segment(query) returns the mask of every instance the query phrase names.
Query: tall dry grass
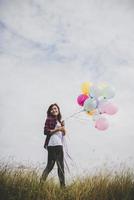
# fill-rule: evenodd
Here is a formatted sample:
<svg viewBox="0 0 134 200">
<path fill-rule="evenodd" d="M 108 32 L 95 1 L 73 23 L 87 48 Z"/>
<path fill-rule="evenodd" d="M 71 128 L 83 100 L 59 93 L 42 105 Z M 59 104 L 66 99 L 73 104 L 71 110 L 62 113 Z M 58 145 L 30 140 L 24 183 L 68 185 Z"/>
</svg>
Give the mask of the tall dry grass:
<svg viewBox="0 0 134 200">
<path fill-rule="evenodd" d="M 129 169 L 121 170 L 120 172 L 112 173 L 107 171 L 98 173 L 95 175 L 88 175 L 77 177 L 71 182 L 63 189 L 60 188 L 58 182 L 56 182 L 52 179 L 45 182 L 40 182 L 40 177 L 38 169 L 32 169 L 16 168 L 12 168 L 9 166 L 1 163 L 0 170 L 0 200 L 134 200 L 134 175 L 133 171 Z"/>
</svg>

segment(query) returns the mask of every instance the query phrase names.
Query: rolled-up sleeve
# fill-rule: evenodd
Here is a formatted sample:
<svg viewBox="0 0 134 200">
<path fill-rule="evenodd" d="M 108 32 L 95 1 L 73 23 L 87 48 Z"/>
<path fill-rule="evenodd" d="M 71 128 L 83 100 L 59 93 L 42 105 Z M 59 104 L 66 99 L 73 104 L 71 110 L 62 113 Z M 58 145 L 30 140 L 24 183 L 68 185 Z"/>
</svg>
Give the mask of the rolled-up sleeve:
<svg viewBox="0 0 134 200">
<path fill-rule="evenodd" d="M 49 123 L 49 119 L 46 119 L 44 127 L 44 135 L 45 135 L 49 134 L 50 130 Z"/>
<path fill-rule="evenodd" d="M 46 135 L 50 134 L 50 130 L 54 129 L 56 124 L 56 120 L 52 118 L 47 118 L 45 122 L 44 129 L 44 135 Z"/>
</svg>

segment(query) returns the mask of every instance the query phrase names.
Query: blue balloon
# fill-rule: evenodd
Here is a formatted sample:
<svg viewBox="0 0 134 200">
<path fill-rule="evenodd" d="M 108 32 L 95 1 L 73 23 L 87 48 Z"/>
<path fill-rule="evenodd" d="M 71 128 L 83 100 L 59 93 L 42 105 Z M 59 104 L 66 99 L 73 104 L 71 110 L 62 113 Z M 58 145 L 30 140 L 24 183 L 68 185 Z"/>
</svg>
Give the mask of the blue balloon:
<svg viewBox="0 0 134 200">
<path fill-rule="evenodd" d="M 95 98 L 87 98 L 89 99 L 85 100 L 84 105 L 84 110 L 87 112 L 94 111 L 92 110 L 96 109 L 97 105 L 97 102 Z"/>
</svg>

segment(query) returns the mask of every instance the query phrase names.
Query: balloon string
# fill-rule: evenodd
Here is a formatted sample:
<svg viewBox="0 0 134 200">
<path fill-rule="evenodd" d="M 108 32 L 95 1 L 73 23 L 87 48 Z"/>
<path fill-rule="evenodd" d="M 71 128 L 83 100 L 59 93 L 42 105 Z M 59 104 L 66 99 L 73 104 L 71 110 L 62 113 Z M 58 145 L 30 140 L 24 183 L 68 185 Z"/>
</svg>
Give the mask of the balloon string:
<svg viewBox="0 0 134 200">
<path fill-rule="evenodd" d="M 84 111 L 85 110 L 81 110 L 77 112 L 72 114 L 72 115 L 69 116 L 64 119 L 65 120 L 67 120 L 71 118 L 80 113 Z"/>
<path fill-rule="evenodd" d="M 88 121 L 89 123 L 89 119 L 82 118 L 75 116 L 74 117 L 74 118 L 82 121 Z"/>
<path fill-rule="evenodd" d="M 66 157 L 67 156 L 74 164 L 74 161 L 70 155 L 69 156 L 67 144 L 65 140 L 65 138 L 62 140 L 64 140 L 63 144 L 65 152 L 63 153 L 65 153 L 64 157 L 64 161 L 67 169 L 69 173 L 73 180 L 73 176 L 72 178 L 70 170 Z M 76 117 L 74 116 L 84 111 L 84 109 L 81 110 L 72 114 L 64 119 L 65 121 L 73 117 Z"/>
<path fill-rule="evenodd" d="M 63 136 L 62 140 L 64 148 L 64 162 L 69 174 L 73 180 L 73 176 L 71 175 L 71 171 L 69 166 L 68 163 L 68 159 L 67 158 L 69 158 L 69 161 L 70 159 L 71 163 L 74 163 L 74 161 L 72 157 L 70 155 L 68 151 L 68 146 L 66 140 L 65 136 L 64 138 Z M 75 169 L 77 167 L 75 163 Z"/>
</svg>

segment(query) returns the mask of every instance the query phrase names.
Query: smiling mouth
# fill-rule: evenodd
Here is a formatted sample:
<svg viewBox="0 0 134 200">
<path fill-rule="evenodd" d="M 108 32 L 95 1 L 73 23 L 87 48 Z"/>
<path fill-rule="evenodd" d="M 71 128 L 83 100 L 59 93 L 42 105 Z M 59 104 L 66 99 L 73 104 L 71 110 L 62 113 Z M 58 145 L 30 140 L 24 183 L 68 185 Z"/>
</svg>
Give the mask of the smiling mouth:
<svg viewBox="0 0 134 200">
<path fill-rule="evenodd" d="M 59 112 L 53 112 L 53 114 L 57 114 Z"/>
</svg>

